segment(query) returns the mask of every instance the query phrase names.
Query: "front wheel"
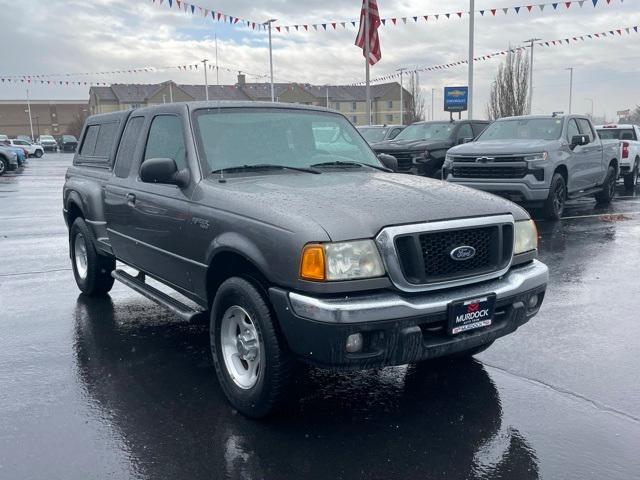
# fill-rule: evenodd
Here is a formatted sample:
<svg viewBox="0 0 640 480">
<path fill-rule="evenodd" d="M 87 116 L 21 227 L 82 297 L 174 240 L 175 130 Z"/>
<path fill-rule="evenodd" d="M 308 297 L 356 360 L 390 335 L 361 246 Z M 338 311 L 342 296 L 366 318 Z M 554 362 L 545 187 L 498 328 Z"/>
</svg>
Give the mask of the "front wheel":
<svg viewBox="0 0 640 480">
<path fill-rule="evenodd" d="M 560 219 L 564 211 L 567 194 L 566 185 L 564 178 L 560 173 L 555 173 L 552 178 L 548 197 L 543 206 L 543 213 L 546 218 L 557 220 Z"/>
<path fill-rule="evenodd" d="M 637 185 L 638 181 L 639 172 L 640 166 L 640 159 L 636 159 L 636 161 L 632 171 L 624 176 L 624 185 L 626 190 L 631 191 L 635 189 Z"/>
<path fill-rule="evenodd" d="M 616 181 L 616 170 L 612 165 L 608 169 L 606 177 L 602 187 L 602 191 L 601 191 L 595 195 L 596 202 L 602 204 L 606 204 L 610 203 L 613 198 L 615 193 Z"/>
<path fill-rule="evenodd" d="M 210 327 L 210 343 L 214 364 L 219 382 L 228 400 L 237 410 L 250 417 L 258 418 L 266 416 L 281 404 L 285 398 L 292 375 L 292 360 L 275 328 L 275 322 L 265 296 L 250 282 L 240 277 L 232 277 L 224 282 L 219 288 L 211 310 Z"/>
<path fill-rule="evenodd" d="M 0 158 L 0 176 L 2 176 L 7 170 L 8 169 L 7 166 L 8 165 L 5 159 L 4 158 Z"/>
<path fill-rule="evenodd" d="M 34 155 L 35 155 L 36 158 L 41 158 L 43 155 L 43 151 L 41 150 L 36 150 Z"/>
<path fill-rule="evenodd" d="M 70 249 L 73 272 L 77 285 L 82 292 L 90 296 L 98 296 L 103 295 L 109 292 L 113 286 L 114 280 L 110 273 L 115 269 L 115 259 L 111 257 L 107 257 L 98 253 L 94 245 L 94 235 L 82 217 L 74 221 L 70 231 Z"/>
</svg>

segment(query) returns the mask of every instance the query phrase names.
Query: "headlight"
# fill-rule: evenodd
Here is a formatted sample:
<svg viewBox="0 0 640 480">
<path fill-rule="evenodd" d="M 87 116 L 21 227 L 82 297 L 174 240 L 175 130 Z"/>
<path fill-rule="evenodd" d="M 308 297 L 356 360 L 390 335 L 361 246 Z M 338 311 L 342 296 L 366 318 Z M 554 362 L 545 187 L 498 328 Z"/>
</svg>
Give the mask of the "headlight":
<svg viewBox="0 0 640 480">
<path fill-rule="evenodd" d="M 541 153 L 533 154 L 524 156 L 524 160 L 527 161 L 546 161 L 548 158 L 548 154 L 547 152 L 543 152 Z"/>
<path fill-rule="evenodd" d="M 370 278 L 382 276 L 385 272 L 378 250 L 373 240 L 360 240 L 356 241 L 307 245 L 303 250 L 300 271 L 300 277 L 306 280 L 319 281 L 331 281 Z"/>
<path fill-rule="evenodd" d="M 515 255 L 531 251 L 537 249 L 538 243 L 538 233 L 534 220 L 526 220 L 524 221 L 519 221 L 515 223 L 515 230 L 514 253 Z"/>
</svg>

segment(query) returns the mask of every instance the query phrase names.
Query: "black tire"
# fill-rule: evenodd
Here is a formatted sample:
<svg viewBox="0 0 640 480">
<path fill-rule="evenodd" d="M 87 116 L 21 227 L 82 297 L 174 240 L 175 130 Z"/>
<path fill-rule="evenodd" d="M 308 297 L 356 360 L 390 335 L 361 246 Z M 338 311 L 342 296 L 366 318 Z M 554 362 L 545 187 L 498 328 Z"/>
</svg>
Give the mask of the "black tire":
<svg viewBox="0 0 640 480">
<path fill-rule="evenodd" d="M 78 288 L 85 294 L 91 296 L 101 296 L 107 294 L 111 289 L 114 283 L 111 273 L 115 268 L 115 258 L 99 254 L 95 248 L 95 239 L 93 233 L 86 223 L 83 218 L 77 218 L 71 227 L 69 240 L 71 261 L 74 275 Z M 76 244 L 81 249 L 81 244 L 84 244 L 85 254 L 85 265 L 82 265 L 82 261 L 76 253 Z"/>
<path fill-rule="evenodd" d="M 609 166 L 603 185 L 603 189 L 599 193 L 595 194 L 595 198 L 598 203 L 602 204 L 606 204 L 610 203 L 615 194 L 616 182 L 616 170 L 613 166 Z"/>
<path fill-rule="evenodd" d="M 552 178 L 550 186 L 548 198 L 545 201 L 542 211 L 544 217 L 547 218 L 556 220 L 560 219 L 564 211 L 567 195 L 566 183 L 564 177 L 559 173 L 555 173 Z"/>
<path fill-rule="evenodd" d="M 4 175 L 7 172 L 8 168 L 8 163 L 5 159 L 0 157 L 0 176 Z"/>
<path fill-rule="evenodd" d="M 227 398 L 234 408 L 249 417 L 258 418 L 266 416 L 282 405 L 291 384 L 294 363 L 282 340 L 276 331 L 275 320 L 265 296 L 249 281 L 243 278 L 233 277 L 227 280 L 219 287 L 212 306 L 210 321 L 210 343 L 214 364 L 219 382 Z M 254 385 L 242 388 L 233 379 L 224 357 L 221 329 L 224 315 L 236 307 L 243 309 L 248 315 L 257 332 L 260 365 Z M 241 363 L 245 360 L 238 357 Z"/>
<path fill-rule="evenodd" d="M 34 156 L 37 158 L 41 158 L 43 155 L 43 151 L 41 150 L 36 150 Z"/>
<path fill-rule="evenodd" d="M 638 183 L 638 179 L 640 167 L 640 159 L 636 159 L 634 166 L 632 171 L 624 176 L 624 186 L 627 191 L 633 191 L 636 187 Z"/>
</svg>

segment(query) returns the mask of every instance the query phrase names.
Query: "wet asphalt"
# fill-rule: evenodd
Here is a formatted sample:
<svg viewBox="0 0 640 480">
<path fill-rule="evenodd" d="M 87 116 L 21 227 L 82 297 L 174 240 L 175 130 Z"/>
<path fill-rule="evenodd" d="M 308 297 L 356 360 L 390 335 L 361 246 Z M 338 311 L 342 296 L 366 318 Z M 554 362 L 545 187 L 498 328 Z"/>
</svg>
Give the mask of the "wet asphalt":
<svg viewBox="0 0 640 480">
<path fill-rule="evenodd" d="M 229 408 L 217 383 L 208 350 L 208 336 L 204 327 L 182 325 L 173 315 L 117 283 L 108 299 L 99 300 L 82 297 L 74 284 L 67 251 L 67 233 L 62 216 L 61 190 L 71 155 L 51 154 L 30 161 L 23 171 L 0 176 L 0 479 L 223 479 L 355 479 L 640 479 L 640 280 L 640 193 L 628 194 L 621 187 L 613 204 L 602 209 L 589 198 L 571 203 L 562 222 L 540 221 L 541 257 L 550 267 L 551 279 L 543 308 L 535 319 L 470 362 L 432 364 L 349 373 L 334 373 L 311 369 L 304 372 L 285 414 L 265 421 L 248 420 Z"/>
</svg>

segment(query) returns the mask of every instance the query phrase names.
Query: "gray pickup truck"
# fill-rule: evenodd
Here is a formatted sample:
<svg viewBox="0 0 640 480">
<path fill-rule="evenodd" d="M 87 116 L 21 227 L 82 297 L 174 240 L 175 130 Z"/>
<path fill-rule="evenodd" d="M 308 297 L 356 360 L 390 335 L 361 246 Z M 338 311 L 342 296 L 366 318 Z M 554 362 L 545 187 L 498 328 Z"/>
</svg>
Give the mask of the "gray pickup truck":
<svg viewBox="0 0 640 480">
<path fill-rule="evenodd" d="M 69 228 L 70 255 L 76 283 L 85 295 L 105 295 L 116 279 L 175 313 L 184 322 L 208 322 L 213 362 L 223 391 L 238 410 L 252 417 L 265 416 L 286 397 L 296 360 L 327 368 L 369 368 L 418 362 L 445 356 L 467 357 L 488 348 L 496 339 L 513 332 L 539 312 L 548 279 L 548 268 L 537 260 L 537 231 L 527 212 L 511 202 L 437 180 L 392 173 L 394 158 L 376 155 L 344 116 L 326 109 L 274 103 L 210 102 L 171 104 L 89 117 L 63 190 L 64 217 Z"/>
<path fill-rule="evenodd" d="M 614 195 L 619 167 L 619 145 L 603 144 L 589 119 L 578 115 L 560 115 L 556 116 L 528 116 L 503 118 L 493 123 L 473 142 L 451 148 L 447 153 L 443 169 L 443 178 L 449 181 L 493 193 L 529 207 L 542 208 L 545 217 L 556 219 L 561 217 L 567 199 L 593 195 L 599 203 L 609 203 Z"/>
</svg>

